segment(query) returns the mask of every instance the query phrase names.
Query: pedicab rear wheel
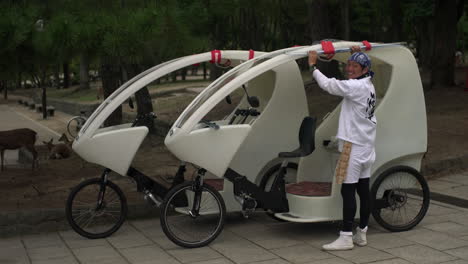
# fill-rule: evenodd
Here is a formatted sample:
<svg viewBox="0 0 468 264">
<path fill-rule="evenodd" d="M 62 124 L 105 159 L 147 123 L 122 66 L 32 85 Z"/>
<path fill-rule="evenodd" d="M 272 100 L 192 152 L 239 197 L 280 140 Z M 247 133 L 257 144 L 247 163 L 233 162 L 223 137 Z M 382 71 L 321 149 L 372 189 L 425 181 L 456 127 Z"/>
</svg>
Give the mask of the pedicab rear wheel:
<svg viewBox="0 0 468 264">
<path fill-rule="evenodd" d="M 270 191 L 272 185 L 275 178 L 278 174 L 281 167 L 281 164 L 277 164 L 266 171 L 266 172 L 262 178 L 259 186 L 262 190 L 266 191 Z M 285 184 L 294 183 L 296 182 L 298 164 L 293 162 L 289 162 L 287 166 L 287 169 L 285 177 Z M 268 216 L 276 220 L 281 222 L 285 222 L 285 220 L 278 218 L 274 215 L 275 213 L 269 210 L 265 212 Z"/>
<path fill-rule="evenodd" d="M 427 182 L 421 174 L 413 168 L 405 166 L 397 166 L 389 169 L 380 174 L 372 186 L 371 190 L 372 210 L 372 214 L 374 218 L 381 226 L 390 231 L 395 232 L 407 231 L 416 226 L 424 217 L 428 209 L 430 201 L 430 192 Z"/>
<path fill-rule="evenodd" d="M 205 184 L 197 188 L 193 181 L 183 183 L 173 188 L 166 196 L 160 208 L 161 215 L 160 220 L 163 231 L 171 241 L 180 246 L 188 248 L 194 248 L 206 246 L 216 238 L 222 231 L 224 224 L 226 212 L 225 204 L 219 192 L 209 185 Z M 194 208 L 193 204 L 200 204 Z"/>
</svg>

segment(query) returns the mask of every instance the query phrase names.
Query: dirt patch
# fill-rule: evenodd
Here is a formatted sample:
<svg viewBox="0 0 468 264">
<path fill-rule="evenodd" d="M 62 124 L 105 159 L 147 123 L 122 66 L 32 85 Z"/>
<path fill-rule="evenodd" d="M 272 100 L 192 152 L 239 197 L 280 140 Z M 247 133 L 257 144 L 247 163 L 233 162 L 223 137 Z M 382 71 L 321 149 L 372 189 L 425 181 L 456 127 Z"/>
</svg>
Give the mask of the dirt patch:
<svg viewBox="0 0 468 264">
<path fill-rule="evenodd" d="M 104 168 L 100 166 L 86 162 L 74 153 L 70 158 L 58 160 L 47 160 L 48 152 L 44 146 L 37 146 L 36 148 L 39 153 L 39 168 L 32 170 L 29 163 L 22 166 L 6 166 L 6 170 L 0 173 L 0 210 L 14 211 L 18 210 L 48 208 L 64 208 L 69 193 L 71 189 L 82 181 L 91 178 L 99 177 Z M 145 140 L 135 159 L 133 165 L 152 178 L 165 185 L 169 184 L 169 178 L 175 174 L 178 164 L 178 160 L 165 150 L 163 144 L 163 138 L 156 136 L 150 135 Z M 130 204 L 143 202 L 141 194 L 136 192 L 136 186 L 130 178 L 121 176 L 112 172 L 110 179 L 122 188 L 127 197 Z"/>
</svg>

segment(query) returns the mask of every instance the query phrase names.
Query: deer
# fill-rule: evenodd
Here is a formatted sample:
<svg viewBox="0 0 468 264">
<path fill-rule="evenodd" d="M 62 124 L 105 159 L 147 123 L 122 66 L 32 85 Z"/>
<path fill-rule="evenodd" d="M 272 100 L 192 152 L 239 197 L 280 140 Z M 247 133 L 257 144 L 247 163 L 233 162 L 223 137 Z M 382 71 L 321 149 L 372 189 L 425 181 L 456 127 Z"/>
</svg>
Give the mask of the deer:
<svg viewBox="0 0 468 264">
<path fill-rule="evenodd" d="M 51 138 L 49 142 L 43 141 L 43 142 L 47 147 L 49 151 L 49 159 L 64 159 L 70 157 L 71 153 L 71 149 L 68 145 L 63 143 L 53 144 L 53 138 Z"/>
<path fill-rule="evenodd" d="M 63 132 L 61 136 L 58 140 L 58 141 L 62 141 L 64 144 L 68 146 L 71 151 L 72 149 L 72 145 L 74 141 L 75 140 L 69 140 L 66 134 L 64 133 Z M 85 166 L 85 162 L 82 158 L 81 160 L 81 168 L 84 168 Z"/>
<path fill-rule="evenodd" d="M 11 150 L 18 149 L 24 147 L 30 151 L 33 155 L 32 168 L 34 170 L 37 160 L 37 156 L 38 154 L 34 146 L 35 145 L 37 133 L 33 130 L 28 128 L 22 128 L 18 129 L 4 131 L 0 131 L 0 145 L 1 167 L 0 171 L 4 171 L 4 150 Z"/>
</svg>

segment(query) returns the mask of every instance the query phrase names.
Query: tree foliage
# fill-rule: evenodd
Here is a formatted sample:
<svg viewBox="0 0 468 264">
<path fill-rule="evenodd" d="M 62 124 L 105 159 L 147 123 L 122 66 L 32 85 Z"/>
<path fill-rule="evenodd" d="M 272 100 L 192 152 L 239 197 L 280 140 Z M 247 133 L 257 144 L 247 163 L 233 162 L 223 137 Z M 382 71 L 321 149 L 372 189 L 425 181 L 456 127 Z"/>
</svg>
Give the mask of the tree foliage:
<svg viewBox="0 0 468 264">
<path fill-rule="evenodd" d="M 364 0 L 298 0 L 294 1 L 278 0 L 159 0 L 155 1 L 147 0 L 49 0 L 13 1 L 0 1 L 0 44 L 0 80 L 5 81 L 16 81 L 21 77 L 28 80 L 36 76 L 47 76 L 57 71 L 59 65 L 70 63 L 74 68 L 80 60 L 97 66 L 110 60 L 119 67 L 136 64 L 141 70 L 173 58 L 214 49 L 250 49 L 270 51 L 295 45 L 306 45 L 324 38 L 343 38 L 349 33 L 350 40 L 364 40 L 382 42 L 405 41 L 415 43 L 422 65 L 430 65 L 434 44 L 434 21 L 436 17 L 436 6 L 441 0 L 384 0 L 380 1 Z M 465 48 L 468 34 L 467 19 L 463 16 L 456 28 L 459 37 L 455 40 L 458 48 Z M 454 0 L 457 5 L 457 18 L 467 8 L 463 0 Z M 43 29 L 38 28 L 37 21 L 43 21 Z"/>
</svg>

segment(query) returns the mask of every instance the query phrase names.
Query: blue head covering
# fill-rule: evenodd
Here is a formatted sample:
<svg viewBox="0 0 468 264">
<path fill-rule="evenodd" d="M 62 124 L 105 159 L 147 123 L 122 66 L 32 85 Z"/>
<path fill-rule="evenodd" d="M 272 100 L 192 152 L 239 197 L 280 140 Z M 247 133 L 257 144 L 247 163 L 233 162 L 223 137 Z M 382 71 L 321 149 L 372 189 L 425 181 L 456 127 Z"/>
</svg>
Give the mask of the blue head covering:
<svg viewBox="0 0 468 264">
<path fill-rule="evenodd" d="M 360 64 L 363 68 L 367 67 L 368 69 L 368 73 L 367 73 L 363 76 L 369 76 L 373 77 L 374 73 L 374 72 L 371 71 L 371 61 L 370 57 L 366 54 L 362 52 L 355 52 L 357 53 L 353 53 L 349 58 L 348 61 L 354 61 Z"/>
</svg>

